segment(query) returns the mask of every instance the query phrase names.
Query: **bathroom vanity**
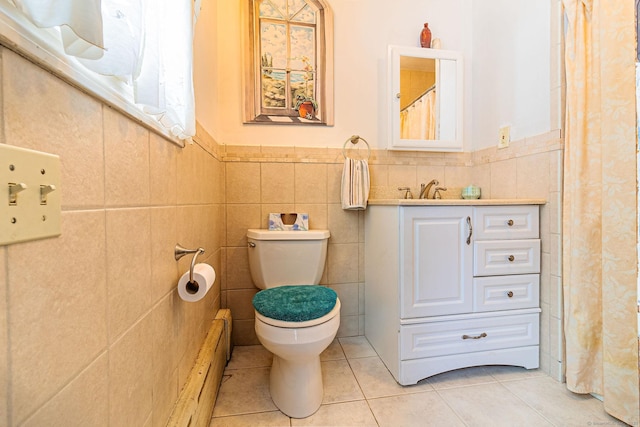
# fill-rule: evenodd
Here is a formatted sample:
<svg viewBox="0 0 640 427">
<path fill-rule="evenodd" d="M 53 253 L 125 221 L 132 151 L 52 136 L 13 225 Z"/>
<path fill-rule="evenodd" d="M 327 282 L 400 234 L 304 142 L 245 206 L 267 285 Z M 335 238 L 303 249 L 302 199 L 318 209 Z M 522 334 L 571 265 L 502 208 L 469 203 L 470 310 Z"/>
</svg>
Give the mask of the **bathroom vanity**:
<svg viewBox="0 0 640 427">
<path fill-rule="evenodd" d="M 477 365 L 516 365 L 530 369 L 539 367 L 539 284 L 540 262 L 539 207 L 543 200 L 394 200 L 370 201 L 365 217 L 365 335 L 395 378 L 402 385 L 414 384 L 421 379 L 450 370 Z"/>
</svg>

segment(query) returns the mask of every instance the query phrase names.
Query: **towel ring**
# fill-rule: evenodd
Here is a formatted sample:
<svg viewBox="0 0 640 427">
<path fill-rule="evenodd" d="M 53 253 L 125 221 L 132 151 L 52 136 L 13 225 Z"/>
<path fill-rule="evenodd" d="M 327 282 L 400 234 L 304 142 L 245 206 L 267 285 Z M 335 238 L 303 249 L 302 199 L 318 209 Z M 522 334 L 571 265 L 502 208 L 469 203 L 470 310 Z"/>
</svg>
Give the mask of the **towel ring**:
<svg viewBox="0 0 640 427">
<path fill-rule="evenodd" d="M 343 157 L 348 158 L 346 147 L 347 147 L 347 143 L 351 142 L 355 146 L 360 140 L 364 142 L 367 148 L 367 160 L 370 158 L 371 152 L 370 146 L 366 140 L 358 135 L 354 135 L 352 136 L 346 140 L 343 146 Z"/>
</svg>

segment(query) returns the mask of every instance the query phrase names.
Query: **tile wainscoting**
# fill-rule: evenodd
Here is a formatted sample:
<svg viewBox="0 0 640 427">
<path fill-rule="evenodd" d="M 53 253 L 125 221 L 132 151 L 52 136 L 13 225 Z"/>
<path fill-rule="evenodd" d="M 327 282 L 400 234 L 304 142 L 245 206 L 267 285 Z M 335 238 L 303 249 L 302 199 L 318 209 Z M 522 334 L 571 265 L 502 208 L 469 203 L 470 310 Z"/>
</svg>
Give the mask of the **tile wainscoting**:
<svg viewBox="0 0 640 427">
<path fill-rule="evenodd" d="M 248 228 L 267 228 L 267 215 L 271 212 L 308 212 L 310 228 L 331 230 L 326 268 L 321 283 L 336 290 L 343 304 L 338 338 L 364 335 L 364 233 L 364 212 L 342 210 L 340 202 L 340 187 L 343 159 L 342 149 L 332 148 L 269 147 L 251 146 L 224 146 L 223 158 L 226 176 L 226 214 L 227 222 L 225 256 L 226 279 L 223 283 L 222 296 L 223 306 L 231 308 L 234 318 L 234 342 L 237 346 L 258 344 L 254 329 L 254 318 L 251 300 L 256 291 L 248 270 L 245 233 Z M 544 198 L 548 203 L 541 207 L 542 266 L 541 283 L 541 368 L 557 380 L 562 378 L 561 237 L 562 140 L 559 131 L 511 142 L 507 149 L 490 148 L 471 153 L 437 153 L 372 150 L 370 158 L 371 198 L 402 197 L 397 187 L 410 187 L 416 196 L 421 184 L 435 178 L 452 191 L 443 197 L 460 197 L 452 193 L 472 183 L 482 188 L 482 198 Z"/>
</svg>

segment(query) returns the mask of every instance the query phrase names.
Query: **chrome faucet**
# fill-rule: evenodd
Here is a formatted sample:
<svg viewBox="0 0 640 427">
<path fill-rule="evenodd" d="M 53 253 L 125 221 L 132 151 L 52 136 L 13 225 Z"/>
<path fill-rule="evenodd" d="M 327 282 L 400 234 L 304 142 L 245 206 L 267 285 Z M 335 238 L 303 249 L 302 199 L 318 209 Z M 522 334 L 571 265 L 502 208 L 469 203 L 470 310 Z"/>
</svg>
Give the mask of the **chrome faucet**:
<svg viewBox="0 0 640 427">
<path fill-rule="evenodd" d="M 424 183 L 421 184 L 421 188 L 419 196 L 419 199 L 428 199 L 429 197 L 429 193 L 432 186 L 434 185 L 438 186 L 439 185 L 439 181 L 435 179 L 434 179 L 429 182 L 429 183 L 425 185 Z"/>
</svg>

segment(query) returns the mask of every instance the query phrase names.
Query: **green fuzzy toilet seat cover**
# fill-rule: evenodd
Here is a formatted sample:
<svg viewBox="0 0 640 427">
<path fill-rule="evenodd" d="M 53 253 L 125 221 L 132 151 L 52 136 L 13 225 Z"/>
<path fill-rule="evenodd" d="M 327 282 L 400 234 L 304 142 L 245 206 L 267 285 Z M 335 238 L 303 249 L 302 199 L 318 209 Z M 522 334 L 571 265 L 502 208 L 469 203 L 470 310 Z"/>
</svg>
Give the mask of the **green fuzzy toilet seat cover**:
<svg viewBox="0 0 640 427">
<path fill-rule="evenodd" d="M 302 322 L 317 319 L 327 314 L 335 307 L 337 296 L 335 291 L 327 287 L 314 285 L 299 285 L 297 286 L 281 286 L 260 291 L 253 297 L 253 305 L 257 312 L 266 317 L 277 320 L 293 322 Z"/>
</svg>

